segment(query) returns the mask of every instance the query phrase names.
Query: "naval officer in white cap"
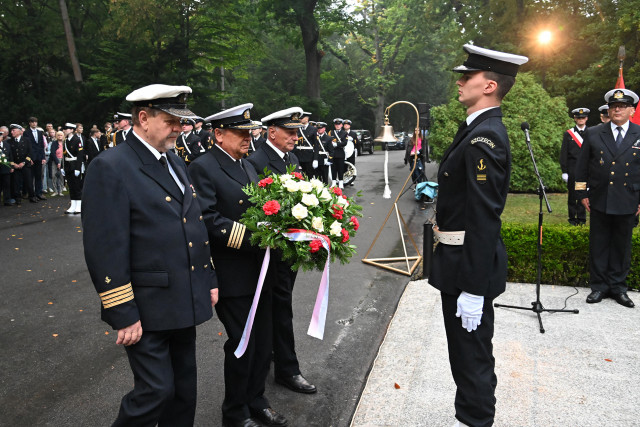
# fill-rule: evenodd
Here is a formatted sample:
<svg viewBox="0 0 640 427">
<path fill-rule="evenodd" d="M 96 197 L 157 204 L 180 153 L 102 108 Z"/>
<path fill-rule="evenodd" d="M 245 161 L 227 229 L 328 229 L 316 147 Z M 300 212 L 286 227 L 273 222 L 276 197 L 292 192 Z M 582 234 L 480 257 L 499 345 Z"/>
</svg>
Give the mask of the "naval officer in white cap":
<svg viewBox="0 0 640 427">
<path fill-rule="evenodd" d="M 456 83 L 458 87 L 458 99 L 467 109 L 467 117 L 443 157 L 438 172 L 439 193 L 436 210 L 435 236 L 439 241 L 434 254 L 430 283 L 441 292 L 443 314 L 452 373 L 457 389 L 455 400 L 456 419 L 454 426 L 486 427 L 493 424 L 495 412 L 495 362 L 492 352 L 492 341 L 494 326 L 493 299 L 505 290 L 507 271 L 507 254 L 500 235 L 501 223 L 500 217 L 507 198 L 511 168 L 511 156 L 508 136 L 502 121 L 501 101 L 513 86 L 519 66 L 529 60 L 525 57 L 465 44 L 464 49 L 469 55 L 463 65 L 454 68 L 461 76 Z"/>
<path fill-rule="evenodd" d="M 587 107 L 574 108 L 571 112 L 575 122 L 575 126 L 564 132 L 561 148 L 560 163 L 562 174 L 562 178 L 568 186 L 568 220 L 571 225 L 584 225 L 586 222 L 586 211 L 577 197 L 575 191 L 575 165 L 580 153 L 587 122 L 590 111 Z"/>
<path fill-rule="evenodd" d="M 192 91 L 186 86 L 151 85 L 139 89 L 126 96 L 134 105 L 132 112 L 133 128 L 124 142 L 93 159 L 86 177 L 82 214 L 85 259 L 94 285 L 100 297 L 102 319 L 117 331 L 117 344 L 124 345 L 134 377 L 134 389 L 122 399 L 115 426 L 193 426 L 197 396 L 196 351 L 196 326 L 212 317 L 212 307 L 217 301 L 217 278 L 210 260 L 209 243 L 196 193 L 189 179 L 184 162 L 171 151 L 180 132 L 180 117 L 195 117 L 186 105 L 186 95 Z"/>
</svg>

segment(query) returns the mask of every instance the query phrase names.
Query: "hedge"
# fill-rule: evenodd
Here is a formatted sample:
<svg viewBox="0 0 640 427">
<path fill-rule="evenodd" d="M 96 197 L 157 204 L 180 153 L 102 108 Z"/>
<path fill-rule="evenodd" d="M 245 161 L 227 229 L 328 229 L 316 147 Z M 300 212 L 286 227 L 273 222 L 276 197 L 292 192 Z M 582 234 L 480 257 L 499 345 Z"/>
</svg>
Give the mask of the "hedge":
<svg viewBox="0 0 640 427">
<path fill-rule="evenodd" d="M 557 285 L 588 286 L 589 272 L 589 226 L 574 226 L 561 224 L 543 225 L 542 266 L 541 284 Z M 537 277 L 537 246 L 538 228 L 536 224 L 502 223 L 502 236 L 508 253 L 508 280 L 512 282 L 536 283 Z M 640 289 L 640 229 L 634 228 L 632 240 L 632 251 L 631 268 L 627 281 L 629 288 Z"/>
</svg>

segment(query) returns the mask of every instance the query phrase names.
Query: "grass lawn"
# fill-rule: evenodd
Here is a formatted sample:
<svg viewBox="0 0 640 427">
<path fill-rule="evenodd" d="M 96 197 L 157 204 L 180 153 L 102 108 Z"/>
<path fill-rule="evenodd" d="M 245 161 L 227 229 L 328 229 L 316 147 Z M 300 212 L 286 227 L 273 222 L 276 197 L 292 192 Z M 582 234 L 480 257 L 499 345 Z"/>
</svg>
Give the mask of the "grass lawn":
<svg viewBox="0 0 640 427">
<path fill-rule="evenodd" d="M 510 193 L 507 198 L 505 209 L 502 215 L 502 222 L 521 223 L 529 223 L 537 225 L 538 221 L 539 205 L 539 196 L 536 194 L 530 194 Z M 552 212 L 548 213 L 543 199 L 543 225 L 548 224 L 568 224 L 567 193 L 548 193 L 547 195 Z M 589 216 L 587 213 L 587 223 Z"/>
</svg>

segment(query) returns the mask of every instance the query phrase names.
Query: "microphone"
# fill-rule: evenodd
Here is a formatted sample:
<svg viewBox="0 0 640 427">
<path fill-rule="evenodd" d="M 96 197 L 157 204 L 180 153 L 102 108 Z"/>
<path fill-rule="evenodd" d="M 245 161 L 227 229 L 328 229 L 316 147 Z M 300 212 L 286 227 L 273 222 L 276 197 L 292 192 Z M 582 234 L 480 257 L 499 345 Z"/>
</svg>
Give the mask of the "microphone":
<svg viewBox="0 0 640 427">
<path fill-rule="evenodd" d="M 524 131 L 526 138 L 527 143 L 530 143 L 530 139 L 529 130 L 530 127 L 528 122 L 522 122 L 521 125 L 521 129 Z"/>
</svg>

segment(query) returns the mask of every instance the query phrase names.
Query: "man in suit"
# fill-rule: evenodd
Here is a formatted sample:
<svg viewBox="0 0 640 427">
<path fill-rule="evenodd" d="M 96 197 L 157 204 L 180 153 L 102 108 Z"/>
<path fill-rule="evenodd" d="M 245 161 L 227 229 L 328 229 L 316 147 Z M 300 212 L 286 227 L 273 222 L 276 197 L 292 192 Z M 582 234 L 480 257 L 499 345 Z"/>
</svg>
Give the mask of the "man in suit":
<svg viewBox="0 0 640 427">
<path fill-rule="evenodd" d="M 70 205 L 64 214 L 81 214 L 83 181 L 83 173 L 85 168 L 86 156 L 81 139 L 76 132 L 77 125 L 72 123 L 65 123 L 63 130 L 65 137 L 63 144 L 63 171 L 69 187 Z"/>
<path fill-rule="evenodd" d="M 134 126 L 125 143 L 107 151 L 94 159 L 87 175 L 82 216 L 85 259 L 94 285 L 100 297 L 102 319 L 118 332 L 116 344 L 124 345 L 135 380 L 134 389 L 123 398 L 114 426 L 193 426 L 197 396 L 196 351 L 196 326 L 212 317 L 212 307 L 217 301 L 217 276 L 210 261 L 209 245 L 196 194 L 191 185 L 184 163 L 170 152 L 180 131 L 180 116 L 193 115 L 186 106 L 186 94 L 192 92 L 188 86 L 151 85 L 134 91 L 126 97 L 134 106 L 132 110 Z"/>
<path fill-rule="evenodd" d="M 463 74 L 458 80 L 458 99 L 467 109 L 467 117 L 441 160 L 438 175 L 439 188 L 434 233 L 438 243 L 433 258 L 430 283 L 441 292 L 443 314 L 452 374 L 457 387 L 455 400 L 456 420 L 454 426 L 488 427 L 493 424 L 495 413 L 495 390 L 497 382 L 492 344 L 494 326 L 493 299 L 505 290 L 507 271 L 507 254 L 500 234 L 501 224 L 500 216 L 504 208 L 509 187 L 511 156 L 508 135 L 502 122 L 501 101 L 514 84 L 519 65 L 528 61 L 526 57 L 486 49 L 471 45 L 463 45 L 469 56 L 464 64 L 452 70 Z"/>
<path fill-rule="evenodd" d="M 13 179 L 12 186 L 13 197 L 18 205 L 20 204 L 24 193 L 28 193 L 29 201 L 36 204 L 38 200 L 35 195 L 32 172 L 33 160 L 33 144 L 23 136 L 24 128 L 17 124 L 10 124 L 10 131 L 12 136 L 8 143 L 12 151 L 13 166 L 14 172 L 12 175 Z"/>
<path fill-rule="evenodd" d="M 220 298 L 216 311 L 229 337 L 224 346 L 225 395 L 222 409 L 224 426 L 253 427 L 258 425 L 251 416 L 268 425 L 282 426 L 287 424 L 286 418 L 273 410 L 264 394 L 271 356 L 271 291 L 268 285 L 263 288 L 254 320 L 254 326 L 245 352 L 239 359 L 233 354 L 240 342 L 256 289 L 265 252 L 250 244 L 250 234 L 239 220 L 250 204 L 242 188 L 249 183 L 258 181 L 258 176 L 252 165 L 243 158 L 248 150 L 251 137 L 249 131 L 257 126 L 249 117 L 252 106 L 249 102 L 207 117 L 207 121 L 211 121 L 216 145 L 189 165 L 189 173 L 199 194 L 199 201 L 211 244 L 211 255 L 219 278 Z"/>
<path fill-rule="evenodd" d="M 95 157 L 103 151 L 101 143 L 100 144 L 102 134 L 98 128 L 93 128 L 90 132 L 90 138 L 86 145 L 85 151 L 86 155 L 87 163 L 87 167 Z"/>
<path fill-rule="evenodd" d="M 333 122 L 334 126 L 333 130 L 329 131 L 329 135 L 332 139 L 332 144 L 334 153 L 332 163 L 332 171 L 333 181 L 331 185 L 334 186 L 338 185 L 339 188 L 344 188 L 343 178 L 345 170 L 345 153 L 344 148 L 348 142 L 347 138 L 348 136 L 346 132 L 343 128 L 343 120 L 340 118 L 334 118 Z"/>
<path fill-rule="evenodd" d="M 317 129 L 309 124 L 311 112 L 303 112 L 300 118 L 302 126 L 298 131 L 298 139 L 294 148 L 293 152 L 299 160 L 303 173 L 310 178 L 314 176 L 315 172 L 319 165 L 318 158 Z"/>
<path fill-rule="evenodd" d="M 575 170 L 576 174 L 575 190 L 584 207 L 590 214 L 590 284 L 592 291 L 586 299 L 587 303 L 598 303 L 609 296 L 625 307 L 634 307 L 634 302 L 628 297 L 626 279 L 630 269 L 632 231 L 636 223 L 636 218 L 640 212 L 640 133 L 640 127 L 629 120 L 639 99 L 637 94 L 627 89 L 612 89 L 604 97 L 609 106 L 610 123 L 604 123 L 587 130 Z"/>
<path fill-rule="evenodd" d="M 575 192 L 575 165 L 579 156 L 590 110 L 587 108 L 577 108 L 571 111 L 576 125 L 572 128 L 564 132 L 561 148 L 560 162 L 562 174 L 562 178 L 568 186 L 568 210 L 569 218 L 568 220 L 571 225 L 584 225 L 586 222 L 586 212 Z"/>
<path fill-rule="evenodd" d="M 43 166 L 46 162 L 45 153 L 45 140 L 44 133 L 38 129 L 38 119 L 35 117 L 29 117 L 29 129 L 23 134 L 25 140 L 29 141 L 32 146 L 32 158 L 33 164 L 31 168 L 32 176 L 34 183 L 34 187 L 35 197 L 39 200 L 46 200 L 42 193 L 43 188 L 42 177 L 43 176 L 42 172 Z"/>
<path fill-rule="evenodd" d="M 295 349 L 293 325 L 292 293 L 297 273 L 291 269 L 292 263 L 283 260 L 280 252 L 273 251 L 267 279 L 273 289 L 273 335 L 274 375 L 277 382 L 296 392 L 303 393 L 316 393 L 316 387 L 305 379 L 301 373 Z M 297 106 L 270 114 L 261 120 L 267 127 L 267 141 L 255 152 L 248 159 L 254 166 L 258 173 L 262 173 L 265 169 L 276 174 L 286 174 L 288 166 L 293 165 L 298 172 L 302 172 L 297 157 L 292 152 L 298 140 L 297 130 L 302 127 L 300 120 L 303 110 Z"/>
</svg>

